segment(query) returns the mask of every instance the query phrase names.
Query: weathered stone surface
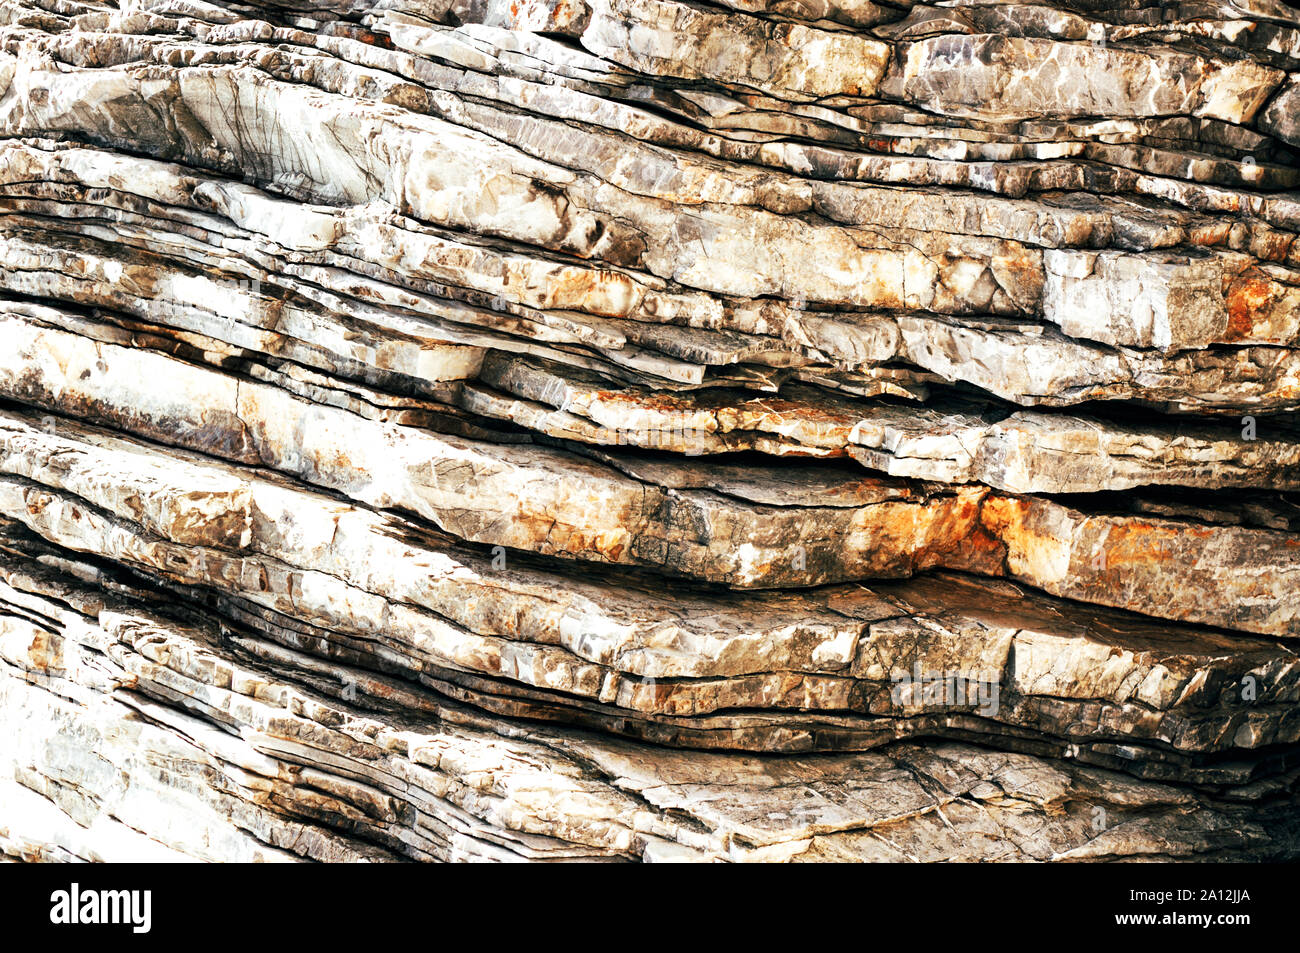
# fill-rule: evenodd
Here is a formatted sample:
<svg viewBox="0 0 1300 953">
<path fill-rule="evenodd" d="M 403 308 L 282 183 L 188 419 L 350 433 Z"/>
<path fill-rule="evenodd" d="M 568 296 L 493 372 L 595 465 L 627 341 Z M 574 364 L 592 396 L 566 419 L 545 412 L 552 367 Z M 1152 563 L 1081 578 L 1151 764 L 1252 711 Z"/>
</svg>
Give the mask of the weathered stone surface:
<svg viewBox="0 0 1300 953">
<path fill-rule="evenodd" d="M 244 457 L 316 482 L 374 506 L 408 510 L 467 540 L 552 555 L 645 567 L 745 587 L 804 585 L 877 575 L 903 575 L 938 563 L 965 568 L 989 557 L 956 551 L 973 529 L 984 488 L 901 483 L 862 473 L 758 473 L 723 492 L 711 491 L 708 474 L 670 466 L 662 476 L 644 478 L 572 453 L 541 447 L 521 448 L 465 440 L 399 425 L 371 422 L 346 411 L 301 400 L 278 389 L 224 378 L 226 387 L 191 387 L 208 399 L 182 411 L 200 427 L 181 443 L 196 448 L 231 448 Z M 117 451 L 151 457 L 150 472 L 164 473 L 166 457 L 138 445 L 116 444 L 102 462 L 112 472 L 111 454 Z M 165 413 L 128 405 L 135 418 L 169 419 Z M 25 432 L 39 443 L 39 431 L 29 426 Z M 27 467 L 14 456 L 12 473 Z"/>
<path fill-rule="evenodd" d="M 1293 76 L 1280 93 L 1272 100 L 1259 123 L 1261 128 L 1293 146 L 1300 147 L 1300 80 Z"/>
<path fill-rule="evenodd" d="M 598 459 L 541 447 L 527 448 L 471 441 L 363 418 L 344 409 L 311 403 L 271 386 L 238 382 L 206 371 L 224 385 L 177 387 L 173 392 L 208 394 L 208 401 L 161 413 L 130 400 L 89 406 L 97 415 L 119 424 L 127 412 L 140 431 L 176 443 L 160 422 L 180 418 L 197 422 L 182 446 L 216 448 L 244 462 L 258 462 L 341 492 L 366 504 L 416 513 L 455 535 L 475 542 L 605 563 L 643 566 L 738 587 L 804 586 L 876 576 L 897 576 L 936 566 L 993 574 L 1005 572 L 1050 590 L 1068 583 L 1071 596 L 1157 615 L 1280 635 L 1298 632 L 1294 611 L 1300 556 L 1290 521 L 1266 530 L 1224 525 L 1211 531 L 1193 521 L 1161 520 L 1154 536 L 1150 518 L 1123 513 L 1088 517 L 1049 499 L 1000 497 L 979 485 L 914 484 L 833 470 L 711 467 L 700 462 L 600 454 Z M 77 481 L 120 470 L 126 460 L 138 460 L 142 480 L 163 481 L 184 494 L 187 473 L 216 469 L 197 460 L 177 460 L 169 476 L 167 455 L 57 420 L 5 415 L 11 437 L 0 470 L 68 490 L 128 519 L 138 518 L 137 504 L 98 497 Z M 1016 558 L 1025 538 L 1020 520 L 1007 514 L 1028 514 L 1071 529 L 1058 538 L 1044 528 L 1050 547 L 1031 546 L 1035 559 Z M 68 410 L 47 389 L 47 377 L 28 374 L 16 397 Z M 94 368 L 116 380 L 161 380 L 187 366 L 153 354 L 153 369 L 144 377 Z M 1115 590 L 1110 559 L 1140 567 L 1149 585 Z M 75 378 L 115 355 L 98 349 L 70 362 Z M 1231 578 L 1240 601 L 1224 607 L 1214 597 L 1223 578 Z M 1260 560 L 1260 571 L 1242 571 L 1241 560 Z M 14 501 L 8 515 L 20 518 L 27 505 Z M 58 455 L 72 445 L 82 449 L 65 462 Z M 370 461 L 385 459 L 382 480 Z M 105 485 L 108 495 L 132 484 Z M 1098 533 L 1081 531 L 1085 519 Z"/>
<path fill-rule="evenodd" d="M 0 857 L 34 860 L 1292 860 L 1300 855 L 1300 240 L 1300 13 L 1274 0 L 939 5 L 838 0 L 297 0 L 251 7 L 214 0 L 25 0 L 0 5 Z"/>
<path fill-rule="evenodd" d="M 1297 488 L 1300 454 L 1293 428 L 1275 421 L 1246 441 L 1239 427 L 1209 424 L 1151 429 L 1100 419 L 1003 410 L 960 401 L 936 408 L 863 403 L 829 397 L 810 388 L 786 386 L 781 397 L 753 397 L 730 390 L 672 397 L 635 388 L 613 388 L 594 375 L 583 376 L 559 365 L 494 355 L 480 366 L 480 385 L 441 389 L 444 403 L 385 397 L 377 392 L 302 373 L 287 377 L 259 364 L 243 366 L 264 384 L 248 385 L 246 399 L 234 405 L 232 380 L 214 371 L 151 352 L 167 340 L 89 324 L 66 312 L 17 308 L 1 319 L 0 394 L 71 415 L 85 415 L 162 440 L 204 450 L 220 447 L 232 460 L 267 464 L 334 487 L 343 474 L 276 462 L 304 449 L 301 435 L 284 451 L 270 448 L 276 436 L 257 405 L 276 406 L 279 425 L 297 433 L 299 419 L 336 447 L 331 458 L 339 464 L 344 446 L 383 440 L 379 428 L 315 405 L 338 408 L 368 418 L 442 429 L 452 405 L 481 416 L 511 422 L 559 438 L 606 446 L 627 446 L 695 455 L 756 450 L 779 456 L 852 456 L 871 468 L 895 475 L 954 483 L 979 482 L 1017 492 L 1075 493 L 1153 484 Z M 372 435 L 343 438 L 341 429 L 314 427 L 330 418 Z M 169 400 L 158 406 L 151 382 L 161 376 L 171 381 Z M 194 422 L 195 437 L 177 434 L 167 422 L 178 415 Z M 418 512 L 420 504 L 405 498 L 401 504 Z M 61 331 L 59 323 L 87 336 Z"/>
<path fill-rule="evenodd" d="M 192 463 L 47 419 L 46 434 L 11 416 L 5 429 L 3 469 L 20 479 L 0 478 L 0 511 L 61 546 L 111 557 L 186 585 L 214 587 L 218 592 L 353 638 L 398 638 L 391 648 L 399 654 L 524 683 L 661 714 L 706 714 L 713 709 L 798 705 L 814 709 L 873 708 L 878 705 L 835 670 L 801 688 L 787 678 L 766 678 L 759 658 L 733 670 L 635 667 L 624 671 L 639 678 L 757 674 L 746 687 L 715 686 L 669 694 L 629 683 L 614 660 L 644 651 L 635 645 L 601 647 L 611 632 L 626 631 L 626 621 L 613 624 L 591 608 L 612 601 L 608 591 L 594 591 L 575 608 L 538 595 L 563 584 L 553 575 L 541 575 L 516 592 L 519 577 L 502 549 L 486 557 L 439 545 L 408 525 L 321 497 L 241 477 L 235 471 Z M 1028 533 L 1039 524 L 1006 518 L 1022 500 L 985 502 L 979 520 L 1006 539 L 1006 571 L 1047 588 L 1075 586 L 1064 593 L 1183 618 L 1229 620 L 1243 628 L 1290 634 L 1296 630 L 1291 612 L 1268 601 L 1261 586 L 1293 587 L 1292 575 L 1280 570 L 1261 582 L 1218 570 L 1244 593 L 1241 606 L 1221 606 L 1196 598 L 1188 605 L 1164 605 L 1172 586 L 1215 592 L 1214 549 L 1185 554 L 1206 534 L 1171 520 L 1098 517 L 1055 553 Z M 868 743 L 872 731 L 844 724 L 837 740 L 818 742 L 814 731 L 786 743 L 796 747 Z M 1245 539 L 1258 550 L 1251 557 L 1269 564 L 1267 545 L 1281 534 L 1232 527 L 1222 531 L 1228 540 Z M 990 650 L 962 663 L 961 669 L 988 672 L 1012 665 L 996 639 Z M 815 650 L 841 659 L 860 639 L 838 625 L 824 631 L 836 649 Z M 1147 550 L 1132 545 L 1139 533 L 1148 549 L 1158 544 L 1174 551 L 1146 569 Z M 1135 588 L 1100 584 L 1138 562 Z M 1084 519 L 1057 505 L 1029 511 L 1040 519 Z M 658 632 L 663 619 L 645 618 L 646 606 L 628 607 L 639 625 Z M 559 640 L 565 651 L 509 646 L 514 638 L 544 646 Z M 730 492 L 778 491 L 744 483 L 739 473 Z M 700 609 L 708 633 L 717 632 L 715 609 Z M 1196 576 L 1182 583 L 1181 562 L 1195 559 Z M 877 681 L 908 665 L 882 661 Z M 1073 563 L 1084 564 L 1064 581 L 1052 574 Z M 898 659 L 916 658 L 917 648 L 903 641 Z M 801 611 L 793 601 L 775 605 L 792 614 Z M 987 638 L 985 626 L 975 625 L 974 638 Z M 984 571 L 1001 571 L 1001 564 L 984 562 Z M 805 621 L 787 632 L 805 633 Z M 767 635 L 758 644 L 775 651 Z M 677 613 L 660 607 L 664 619 Z"/>
<path fill-rule="evenodd" d="M 699 592 L 672 601 L 612 577 L 580 588 L 560 615 L 538 597 L 556 584 L 538 571 L 505 574 L 474 554 L 449 548 L 439 558 L 457 565 L 456 577 L 404 606 L 390 584 L 379 597 L 352 587 L 345 604 L 327 604 L 313 573 L 267 570 L 268 560 L 241 563 L 243 580 L 256 573 L 266 586 L 241 591 L 238 567 L 228 558 L 216 594 L 206 600 L 191 574 L 145 557 L 127 561 L 153 581 L 148 590 L 88 566 L 78 570 L 151 602 L 167 591 L 213 609 L 257 638 L 237 637 L 252 652 L 277 656 L 261 639 L 326 659 L 311 664 L 322 674 L 340 662 L 404 676 L 438 693 L 499 714 L 579 725 L 675 746 L 790 752 L 872 749 L 901 737 L 936 736 L 997 742 L 1014 750 L 1072 758 L 1142 776 L 1232 784 L 1276 772 L 1300 729 L 1292 716 L 1300 668 L 1293 653 L 1267 643 L 1166 624 L 1157 626 L 1103 610 L 1077 611 L 1063 624 L 1063 605 L 1019 589 L 950 576 L 858 589 L 836 588 L 808 597 L 763 597 L 742 604 Z M 71 556 L 10 528 L 3 539 L 6 552 L 68 567 Z M 517 613 L 515 624 L 465 613 L 456 603 L 489 593 Z M 357 692 L 389 694 L 382 681 L 358 676 Z M 1232 750 L 1238 758 L 1262 748 L 1258 763 L 1205 757 Z M 204 562 L 220 568 L 223 557 L 205 552 Z"/>
<path fill-rule="evenodd" d="M 298 652 L 253 653 L 208 626 L 181 623 L 42 572 L 6 563 L 0 590 L 0 691 L 13 720 L 0 749 L 5 763 L 20 765 L 22 789 L 44 794 L 42 826 L 0 830 L 0 842 L 10 854 L 104 859 L 156 858 L 166 850 L 208 858 L 303 859 L 920 860 L 1070 860 L 1288 857 L 1297 835 L 1289 807 L 1294 771 L 1265 784 L 1237 786 L 1229 798 L 1133 779 L 1098 769 L 954 744 L 895 744 L 873 753 L 811 759 L 770 759 L 711 753 L 680 754 L 570 730 L 516 725 L 363 672 L 336 666 L 317 672 Z M 360 696 L 352 672 L 386 691 L 382 697 Z M 47 803 L 82 822 L 64 834 Z M 149 851 L 120 832 L 123 824 L 150 837 Z"/>
<path fill-rule="evenodd" d="M 948 482 L 979 482 L 1015 492 L 1070 493 L 1122 489 L 1149 484 L 1298 488 L 1294 468 L 1300 455 L 1295 432 L 1278 420 L 1276 439 L 1243 439 L 1240 426 L 1206 424 L 1161 430 L 1101 419 L 1023 411 L 1007 414 L 1007 408 L 957 401 L 922 407 L 840 400 L 794 384 L 783 388 L 780 397 L 747 395 L 724 391 L 697 395 L 651 394 L 640 388 L 610 388 L 597 378 L 542 361 L 493 358 L 484 363 L 478 380 L 521 399 L 510 401 L 474 385 L 464 387 L 459 402 L 479 414 L 512 421 L 555 437 L 602 445 L 625 445 L 695 455 L 754 450 L 781 456 L 855 457 L 868 467 L 895 475 Z"/>
<path fill-rule="evenodd" d="M 106 105 L 145 95 L 138 110 L 184 108 L 200 130 L 219 125 L 229 160 L 214 160 L 189 133 L 155 144 L 159 156 L 179 153 L 198 165 L 249 165 L 258 179 L 295 181 L 297 191 L 327 202 L 380 202 L 445 227 L 478 229 L 497 236 L 572 252 L 723 296 L 775 295 L 799 302 L 848 302 L 861 307 L 1044 317 L 1085 337 L 1137 346 L 1198 347 L 1216 343 L 1290 344 L 1294 338 L 1294 270 L 1275 260 L 1294 244 L 1291 233 L 1255 253 L 1220 254 L 1199 267 L 1205 293 L 1214 275 L 1223 277 L 1222 305 L 1180 292 L 1186 272 L 1126 253 L 1096 269 L 1096 255 L 1066 250 L 1116 242 L 1139 250 L 1230 241 L 1226 230 L 1207 226 L 1189 232 L 1187 220 L 1095 199 L 1091 209 L 1077 202 L 978 200 L 959 191 L 919 197 L 904 190 L 813 181 L 726 162 L 694 163 L 685 154 L 666 165 L 663 151 L 617 142 L 539 117 L 522 123 L 514 112 L 479 113 L 439 100 L 426 107 L 442 119 L 343 97 L 360 81 L 329 82 L 324 71 L 288 70 L 284 79 L 322 83 L 324 91 L 306 98 L 296 84 L 232 66 L 181 69 L 174 85 L 143 87 L 128 71 L 109 72 L 114 92 L 101 94 Z M 406 133 L 400 151 L 346 153 L 341 134 L 314 143 L 314 163 L 353 170 L 345 195 L 320 179 L 324 170 L 300 168 L 272 142 L 342 123 L 345 102 L 365 111 L 373 125 Z M 243 89 L 241 77 L 283 107 L 266 110 L 279 121 L 305 110 L 317 123 L 309 128 L 229 128 L 230 117 L 209 115 L 211 102 Z M 13 112 L 12 133 L 45 134 L 84 124 L 81 113 L 54 116 L 49 95 L 36 88 Z M 1121 330 L 1092 331 L 1077 317 L 1077 296 L 1058 286 L 1091 276 L 1111 304 L 1101 316 Z M 1175 325 L 1172 333 L 1126 307 L 1136 271 L 1159 321 Z M 490 194 L 477 189 L 470 166 L 512 169 Z M 1251 322 L 1228 321 L 1242 294 L 1251 295 Z M 453 173 L 428 169 L 434 154 L 467 164 Z M 792 265 L 807 253 L 823 259 L 823 267 L 807 272 Z M 686 220 L 664 215 L 664 201 L 691 209 Z M 829 219 L 814 226 L 795 215 L 810 209 Z M 563 168 L 575 153 L 585 157 L 580 171 Z M 134 132 L 137 139 L 169 131 L 152 126 Z M 59 83 L 88 71 L 58 72 Z M 341 76 L 362 69 L 339 61 Z"/>
<path fill-rule="evenodd" d="M 1158 47 L 1136 48 L 985 34 L 970 36 L 947 34 L 899 46 L 894 69 L 886 80 L 883 92 L 941 114 L 991 119 L 1092 116 L 1125 117 L 1188 115 L 1247 125 L 1284 78 L 1280 72 L 1245 59 L 1234 62 L 1215 61 Z M 1177 80 L 1195 77 L 1190 83 Z"/>
</svg>

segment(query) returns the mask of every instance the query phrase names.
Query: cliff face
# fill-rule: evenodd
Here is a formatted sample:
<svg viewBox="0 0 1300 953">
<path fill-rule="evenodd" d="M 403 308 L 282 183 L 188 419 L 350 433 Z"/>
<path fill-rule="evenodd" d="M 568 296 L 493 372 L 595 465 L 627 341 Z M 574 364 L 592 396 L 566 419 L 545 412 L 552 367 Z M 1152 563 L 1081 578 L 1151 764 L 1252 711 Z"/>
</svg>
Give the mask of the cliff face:
<svg viewBox="0 0 1300 953">
<path fill-rule="evenodd" d="M 0 853 L 31 859 L 388 860 L 931 860 L 1294 859 L 1300 855 L 1300 7 L 1273 0 L 915 4 L 899 0 L 308 0 L 252 6 L 204 0 L 0 2 Z"/>
</svg>

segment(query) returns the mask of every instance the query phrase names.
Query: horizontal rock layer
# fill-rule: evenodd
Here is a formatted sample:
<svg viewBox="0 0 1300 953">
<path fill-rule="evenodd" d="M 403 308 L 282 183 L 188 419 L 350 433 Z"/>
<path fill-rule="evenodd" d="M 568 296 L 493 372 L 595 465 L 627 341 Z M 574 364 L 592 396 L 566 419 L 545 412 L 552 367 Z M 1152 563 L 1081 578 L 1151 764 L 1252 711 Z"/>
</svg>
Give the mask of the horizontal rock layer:
<svg viewBox="0 0 1300 953">
<path fill-rule="evenodd" d="M 0 5 L 0 696 L 0 855 L 49 860 L 934 860 L 1295 859 L 1300 729 L 1300 12 L 1283 2 L 934 5 L 858 0 L 528 0 L 319 0 L 250 6 L 186 0 L 28 0 Z"/>
<path fill-rule="evenodd" d="M 675 753 L 579 732 L 501 720 L 396 681 L 273 646 L 226 629 L 178 622 L 81 583 L 33 564 L 7 557 L 0 582 L 0 685 L 13 730 L 5 733 L 5 754 L 22 768 L 5 787 L 17 795 L 0 829 L 0 844 L 17 856 L 166 859 L 177 855 L 246 860 L 526 859 L 531 860 L 992 860 L 1221 859 L 1275 855 L 1294 838 L 1294 770 L 1270 781 L 1233 787 L 1231 796 L 1198 793 L 1079 765 L 953 743 L 890 745 L 879 752 L 808 759 L 768 759 L 705 752 Z"/>
</svg>

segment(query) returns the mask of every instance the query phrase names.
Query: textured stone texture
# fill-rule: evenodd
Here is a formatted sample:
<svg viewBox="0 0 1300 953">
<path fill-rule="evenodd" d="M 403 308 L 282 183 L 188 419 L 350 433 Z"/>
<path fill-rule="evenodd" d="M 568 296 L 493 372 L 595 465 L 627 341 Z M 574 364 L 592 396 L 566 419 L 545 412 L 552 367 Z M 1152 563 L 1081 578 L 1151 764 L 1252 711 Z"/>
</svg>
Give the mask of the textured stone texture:
<svg viewBox="0 0 1300 953">
<path fill-rule="evenodd" d="M 180 623 L 38 569 L 9 564 L 0 583 L 0 690 L 11 721 L 3 742 L 7 758 L 23 766 L 15 780 L 22 796 L 0 827 L 0 845 L 19 856 L 71 855 L 90 859 L 165 858 L 167 850 L 212 859 L 385 860 L 389 859 L 904 860 L 991 860 L 1224 859 L 1281 855 L 1296 831 L 1288 793 L 1294 790 L 1294 769 L 1268 783 L 1240 786 L 1229 799 L 1074 764 L 950 743 L 890 745 L 879 752 L 811 759 L 766 759 L 704 752 L 676 753 L 568 730 L 539 730 L 483 714 L 396 681 L 201 625 Z M 141 832 L 151 838 L 147 854 L 134 840 Z M 363 708 L 346 700 L 364 691 Z"/>
<path fill-rule="evenodd" d="M 33 860 L 391 861 L 396 860 L 1294 860 L 1300 853 L 1300 180 L 1300 12 L 1276 1 L 923 5 L 852 0 L 308 0 L 252 6 L 184 0 L 22 0 L 0 5 L 0 856 Z"/>
</svg>

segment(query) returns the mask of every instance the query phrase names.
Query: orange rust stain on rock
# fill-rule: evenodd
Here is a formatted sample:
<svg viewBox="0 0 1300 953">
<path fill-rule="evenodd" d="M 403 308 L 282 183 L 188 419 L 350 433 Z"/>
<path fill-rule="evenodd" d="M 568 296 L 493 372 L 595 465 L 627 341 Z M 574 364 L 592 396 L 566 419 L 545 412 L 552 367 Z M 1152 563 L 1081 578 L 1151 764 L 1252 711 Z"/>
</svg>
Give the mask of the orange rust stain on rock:
<svg viewBox="0 0 1300 953">
<path fill-rule="evenodd" d="M 1211 225 L 1205 225 L 1189 229 L 1187 233 L 1189 242 L 1194 245 L 1207 246 L 1216 246 L 1224 244 L 1227 240 L 1231 227 L 1230 223 L 1215 223 Z"/>
<path fill-rule="evenodd" d="M 41 632 L 34 636 L 26 651 L 26 664 L 29 669 L 44 672 L 61 668 L 63 663 L 59 644 L 54 641 L 48 634 Z"/>
<path fill-rule="evenodd" d="M 972 531 L 958 542 L 942 562 L 946 568 L 959 569 L 993 575 L 1002 575 L 1007 548 L 1002 539 L 988 532 L 981 526 L 976 525 Z"/>
<path fill-rule="evenodd" d="M 676 412 L 693 409 L 690 404 L 670 395 L 620 391 L 597 391 L 594 397 L 601 402 L 630 404 L 644 409 L 665 412 Z"/>
<path fill-rule="evenodd" d="M 1028 288 L 1041 287 L 1043 280 L 1043 271 L 1041 258 L 1020 245 L 1020 252 L 1013 254 L 998 255 L 995 262 L 997 269 L 1012 277 L 1011 284 Z M 999 286 L 1008 287 L 1005 282 L 999 280 Z"/>
<path fill-rule="evenodd" d="M 981 511 L 982 523 L 995 533 L 1000 533 L 1010 528 L 1012 523 L 1023 524 L 1031 509 L 1030 501 L 1022 499 L 997 496 L 993 496 L 984 501 Z"/>
<path fill-rule="evenodd" d="M 984 571 L 1001 575 L 1003 557 L 1018 563 L 1031 566 L 1052 564 L 1060 553 L 1063 542 L 1052 532 L 1043 532 L 1039 524 L 1034 500 L 1011 497 L 990 496 L 985 499 L 979 514 L 980 523 L 972 532 L 968 544 L 972 550 L 971 560 L 978 554 L 978 548 L 982 547 L 987 551 L 984 557 L 990 563 L 996 555 L 999 561 Z"/>
<path fill-rule="evenodd" d="M 1225 340 L 1238 340 L 1248 337 L 1254 329 L 1256 319 L 1273 300 L 1275 288 L 1271 282 L 1260 276 L 1258 271 L 1252 268 L 1245 271 L 1230 283 L 1227 295 L 1227 305 L 1229 320 Z"/>
<path fill-rule="evenodd" d="M 639 297 L 636 283 L 625 276 L 614 272 L 594 270 L 567 269 L 553 273 L 550 277 L 547 299 L 556 307 L 570 307 L 578 305 L 594 314 L 612 317 L 622 317 Z"/>
<path fill-rule="evenodd" d="M 388 36 L 376 33 L 366 30 L 361 30 L 354 33 L 354 38 L 365 44 L 374 46 L 390 50 L 395 48 Z"/>
<path fill-rule="evenodd" d="M 308 460 L 317 468 L 317 473 L 334 473 L 354 471 L 359 474 L 364 474 L 368 472 L 366 467 L 352 459 L 347 450 L 343 449 L 336 449 L 314 453 Z"/>
<path fill-rule="evenodd" d="M 568 534 L 562 544 L 557 547 L 559 551 L 575 556 L 591 553 L 597 553 L 612 562 L 619 562 L 627 547 L 627 534 L 622 531 L 600 532 L 584 532 L 576 529 Z"/>
<path fill-rule="evenodd" d="M 1179 531 L 1171 527 L 1163 527 L 1141 522 L 1111 523 L 1105 540 L 1106 563 L 1107 568 L 1123 565 L 1131 566 L 1167 562 L 1174 558 L 1174 549 L 1172 545 L 1181 535 Z"/>
</svg>

